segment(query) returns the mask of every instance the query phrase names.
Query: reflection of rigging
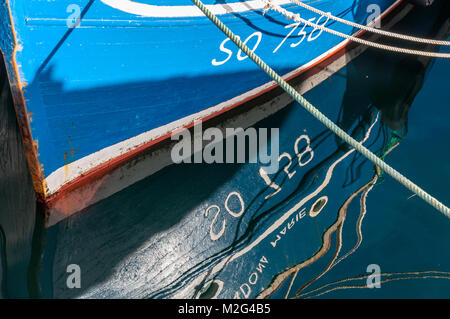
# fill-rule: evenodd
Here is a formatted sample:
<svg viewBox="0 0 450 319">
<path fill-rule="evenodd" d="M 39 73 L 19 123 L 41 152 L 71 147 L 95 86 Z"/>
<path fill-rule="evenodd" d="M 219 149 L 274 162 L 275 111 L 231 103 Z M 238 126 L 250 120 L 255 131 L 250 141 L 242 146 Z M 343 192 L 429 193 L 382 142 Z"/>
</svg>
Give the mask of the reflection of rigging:
<svg viewBox="0 0 450 319">
<path fill-rule="evenodd" d="M 283 285 L 286 279 L 293 275 L 293 277 L 289 286 L 289 291 L 292 286 L 298 272 L 302 269 L 312 264 L 325 255 L 331 247 L 331 236 L 336 233 L 337 239 L 337 249 L 332 261 L 324 272 L 301 288 L 297 293 L 299 292 L 315 280 L 319 278 L 335 265 L 333 264 L 339 254 L 341 247 L 343 225 L 345 220 L 348 206 L 355 197 L 366 188 L 374 183 L 372 179 L 370 182 L 363 186 L 349 197 L 339 211 L 337 219 L 324 233 L 322 237 L 322 244 L 320 248 L 313 256 L 302 262 L 288 269 L 277 275 L 268 288 L 262 291 L 258 296 L 258 298 L 267 298 Z M 364 139 L 360 143 L 364 143 L 369 137 L 374 126 L 378 121 L 378 114 L 377 117 L 369 128 Z M 343 156 L 340 158 L 343 159 L 356 150 L 351 149 Z M 376 179 L 378 176 L 378 171 L 376 174 Z"/>
<path fill-rule="evenodd" d="M 348 289 L 368 289 L 366 280 L 371 276 L 369 275 L 365 275 L 361 276 L 348 278 L 326 284 L 320 287 L 301 294 L 295 297 L 310 298 L 317 297 L 337 290 Z M 380 284 L 395 281 L 401 280 L 424 279 L 445 279 L 450 280 L 450 272 L 438 271 L 431 270 L 431 271 L 402 272 L 396 273 L 380 273 L 381 281 L 380 279 Z M 338 284 L 351 282 L 352 281 L 357 281 L 358 279 L 364 282 L 360 285 L 345 285 L 337 286 Z M 322 290 L 328 287 L 333 287 L 328 289 Z M 388 277 L 382 280 L 381 278 Z M 337 285 L 334 287 L 331 286 Z"/>
<path fill-rule="evenodd" d="M 347 131 L 367 115 L 367 108 L 374 106 L 380 111 L 384 132 L 391 130 L 391 142 L 383 143 L 385 150 L 381 156 L 383 158 L 398 145 L 398 141 L 406 134 L 408 112 L 416 96 L 421 89 L 423 84 L 427 68 L 432 62 L 431 58 L 397 56 L 390 53 L 381 53 L 370 48 L 366 53 L 353 61 L 347 68 L 348 76 L 347 87 L 339 116 L 340 127 Z M 275 276 L 272 282 L 258 297 L 267 298 L 284 286 L 286 280 L 290 280 L 285 298 L 316 297 L 338 289 L 361 288 L 368 288 L 367 284 L 360 285 L 336 286 L 324 291 L 325 288 L 352 280 L 369 278 L 365 276 L 345 279 L 305 292 L 306 288 L 323 276 L 336 265 L 356 251 L 360 246 L 363 238 L 362 233 L 362 223 L 366 213 L 366 197 L 376 184 L 382 174 L 381 169 L 375 165 L 375 175 L 369 182 L 354 193 L 346 200 L 339 210 L 337 220 L 327 229 L 323 235 L 321 248 L 310 258 L 286 270 Z M 354 198 L 361 193 L 360 202 L 360 213 L 356 223 L 357 242 L 346 254 L 338 259 L 342 246 L 342 230 L 346 215 L 347 208 Z M 331 237 L 334 233 L 336 237 L 336 248 L 334 254 L 325 269 L 298 289 L 294 294 L 290 293 L 295 281 L 298 277 L 300 270 L 314 263 L 325 255 L 331 246 Z M 406 273 L 388 274 L 379 274 L 385 277 L 381 282 L 388 282 L 397 280 L 435 278 L 450 279 L 449 273 L 434 271 L 419 271 Z M 445 9 L 443 14 L 437 18 L 435 24 L 429 28 L 437 31 L 437 38 L 444 39 L 448 31 L 449 22 Z M 350 184 L 357 180 L 353 175 Z M 348 169 L 353 170 L 354 164 Z M 435 51 L 436 47 L 429 46 Z"/>
<path fill-rule="evenodd" d="M 336 290 L 357 288 L 361 289 L 368 288 L 367 282 L 361 285 L 344 285 L 332 287 L 332 286 L 351 281 L 367 279 L 370 275 L 349 278 L 326 284 L 318 288 L 304 292 L 305 289 L 324 275 L 339 263 L 357 250 L 362 242 L 363 237 L 362 232 L 362 222 L 366 213 L 366 200 L 368 193 L 372 190 L 381 174 L 380 168 L 376 166 L 374 177 L 349 197 L 340 208 L 336 222 L 327 229 L 324 234 L 322 246 L 316 254 L 307 260 L 288 269 L 276 276 L 271 285 L 261 292 L 257 298 L 267 298 L 282 286 L 289 277 L 291 278 L 285 298 L 308 298 L 317 297 Z M 355 197 L 361 193 L 360 204 L 360 214 L 356 223 L 356 231 L 358 238 L 357 243 L 344 255 L 338 259 L 342 246 L 342 232 L 348 207 Z M 291 296 L 289 295 L 300 270 L 312 264 L 325 255 L 331 246 L 331 235 L 336 233 L 336 250 L 331 260 L 326 268 L 321 273 L 311 280 L 306 283 Z M 381 277 L 388 277 L 380 280 L 380 284 L 399 280 L 422 279 L 450 279 L 450 272 L 434 271 L 418 271 L 416 272 L 388 273 L 380 273 Z M 387 149 L 383 156 L 385 156 L 393 150 L 400 143 L 396 142 Z M 322 290 L 329 287 L 329 289 Z"/>
<path fill-rule="evenodd" d="M 347 65 L 347 85 L 339 115 L 339 124 L 342 129 L 349 130 L 357 121 L 365 116 L 367 108 L 374 106 L 381 112 L 381 120 L 384 126 L 379 128 L 383 130 L 386 139 L 388 129 L 394 131 L 392 134 L 402 138 L 407 134 L 407 122 L 409 110 L 415 98 L 421 89 L 424 81 L 427 68 L 434 62 L 430 57 L 407 56 L 399 55 L 368 48 L 366 52 Z M 436 18 L 436 22 L 429 29 L 436 39 L 445 39 L 448 29 L 448 3 L 442 7 L 442 13 Z M 351 184 L 359 178 L 362 163 L 358 166 L 351 165 L 343 186 Z M 412 48 L 425 49 L 429 51 L 436 51 L 437 47 L 433 45 L 414 44 Z M 414 24 L 423 28 L 424 23 L 413 15 Z M 354 154 L 353 163 L 359 158 L 359 154 Z M 400 40 L 391 40 L 391 44 L 397 44 Z M 337 143 L 342 142 L 337 139 Z"/>
<path fill-rule="evenodd" d="M 345 210 L 345 217 L 347 211 L 350 204 L 357 195 L 362 192 L 360 200 L 360 214 L 357 221 L 356 226 L 356 231 L 358 238 L 358 240 L 354 247 L 348 251 L 345 255 L 338 259 L 339 254 L 342 247 L 342 230 L 345 219 L 343 220 L 339 230 L 337 238 L 338 242 L 337 245 L 336 252 L 332 260 L 327 267 L 321 274 L 310 281 L 297 291 L 295 295 L 297 298 L 299 294 L 303 290 L 321 277 L 338 264 L 343 260 L 355 252 L 359 247 L 362 242 L 363 238 L 362 229 L 362 222 L 366 214 L 366 201 L 368 194 L 373 188 L 376 184 L 378 179 L 381 175 L 381 169 L 377 166 L 375 166 L 375 173 L 373 178 L 367 184 L 362 187 L 356 192 L 349 197 L 341 208 L 341 210 Z M 383 155 L 385 156 L 393 150 L 399 143 L 397 142 L 388 149 Z"/>
</svg>

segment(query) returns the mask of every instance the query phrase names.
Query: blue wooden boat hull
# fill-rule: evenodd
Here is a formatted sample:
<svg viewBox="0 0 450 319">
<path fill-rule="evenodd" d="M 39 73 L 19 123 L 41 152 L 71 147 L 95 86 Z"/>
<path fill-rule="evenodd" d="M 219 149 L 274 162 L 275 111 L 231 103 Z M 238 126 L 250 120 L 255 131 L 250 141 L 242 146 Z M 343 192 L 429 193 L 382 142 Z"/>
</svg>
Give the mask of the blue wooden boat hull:
<svg viewBox="0 0 450 319">
<path fill-rule="evenodd" d="M 41 199 L 48 202 L 103 176 L 99 171 L 122 164 L 131 159 L 137 151 L 166 139 L 174 129 L 191 125 L 194 119 L 208 119 L 225 112 L 274 88 L 268 77 L 187 0 L 160 2 L 157 8 L 146 3 L 119 0 L 75 1 L 71 4 L 37 1 L 8 1 L 0 7 L 1 23 L 0 27 L 1 47 L 7 67 L 35 188 Z M 227 1 L 231 8 L 224 4 L 216 4 L 211 7 L 228 26 L 237 34 L 264 60 L 280 74 L 293 78 L 322 61 L 330 58 L 347 44 L 343 39 L 302 24 L 296 24 L 273 12 L 262 13 L 260 1 L 249 1 L 255 10 L 243 9 L 241 2 Z M 365 24 L 371 15 L 370 5 L 377 4 L 384 14 L 403 1 L 387 0 L 323 0 L 310 2 L 317 8 L 348 20 Z M 284 1 L 279 1 L 285 8 L 300 14 L 304 18 L 347 34 L 360 34 L 351 27 L 331 21 Z M 83 207 L 57 208 L 67 215 Z M 212 5 L 215 1 L 204 1 Z"/>
<path fill-rule="evenodd" d="M 292 103 L 275 114 L 255 123 L 254 128 L 276 127 L 280 129 L 280 171 L 269 175 L 276 188 L 262 177 L 260 163 L 218 165 L 202 164 L 173 165 L 47 229 L 47 241 L 52 243 L 45 248 L 41 279 L 43 296 L 61 298 L 226 298 L 359 297 L 379 298 L 421 295 L 428 283 L 413 287 L 417 279 L 439 280 L 446 288 L 447 273 L 441 251 L 445 249 L 445 231 L 440 233 L 423 226 L 423 216 L 433 209 L 412 200 L 412 194 L 391 180 L 370 162 L 338 139 L 297 104 Z M 431 71 L 426 69 L 433 64 L 430 58 L 383 54 L 372 49 L 306 94 L 307 98 L 350 134 L 378 155 L 395 165 L 405 164 L 405 149 L 417 148 L 423 142 L 421 115 L 434 122 L 436 118 L 420 108 L 429 104 L 423 93 L 435 94 L 438 101 L 446 100 L 447 92 L 434 87 L 435 82 L 424 76 L 427 71 L 445 75 L 446 61 L 437 61 Z M 446 36 L 450 22 L 447 15 L 438 9 L 450 7 L 442 1 L 440 6 L 423 15 L 417 10 L 396 26 L 398 31 L 415 24 L 421 31 L 411 31 L 421 36 L 440 39 Z M 81 267 L 82 284 L 80 289 L 68 289 L 67 284 L 67 267 L 70 263 Z M 370 275 L 378 264 L 382 270 L 382 289 L 369 289 Z M 432 218 L 438 225 L 443 222 L 442 216 L 430 214 L 426 218 Z M 408 131 L 408 112 L 411 106 L 415 111 Z M 435 103 L 436 110 L 446 109 L 445 103 Z M 449 290 L 436 288 L 437 296 Z M 413 159 L 417 163 L 427 162 L 419 158 Z M 403 287 L 392 283 L 404 281 Z M 430 243 L 434 243 L 435 249 L 429 250 Z"/>
<path fill-rule="evenodd" d="M 380 264 L 386 280 L 407 279 L 407 292 L 383 283 L 383 289 L 358 289 L 354 292 L 321 295 L 326 297 L 347 296 L 389 297 L 394 290 L 397 296 L 430 294 L 428 282 L 438 278 L 448 263 L 440 253 L 448 246 L 442 216 L 428 213 L 426 205 L 388 177 L 383 183 L 383 176 L 373 165 L 343 143 L 299 106 L 286 100 L 283 94 L 253 108 L 248 113 L 262 111 L 259 119 L 239 113 L 233 120 L 243 127 L 280 128 L 280 171 L 268 177 L 281 188 L 279 192 L 262 177 L 260 163 L 218 165 L 202 164 L 172 165 L 45 230 L 36 221 L 32 259 L 28 271 L 29 289 L 41 297 L 120 298 L 162 298 L 177 297 L 212 298 L 291 297 L 310 282 L 314 282 L 302 297 L 319 296 L 329 290 L 346 286 L 332 285 L 335 280 L 349 280 L 356 287 L 365 286 L 368 263 Z M 387 161 L 395 167 L 413 168 L 427 162 L 445 138 L 441 137 L 426 146 L 422 129 L 424 119 L 440 132 L 445 126 L 432 115 L 442 113 L 446 103 L 433 103 L 433 112 L 423 111 L 429 104 L 431 94 L 436 101 L 446 101 L 445 82 L 437 81 L 445 75 L 447 65 L 441 59 L 425 74 L 431 59 L 381 53 L 373 49 L 307 92 L 304 96 L 354 137 L 381 157 L 388 154 Z M 406 25 L 408 30 L 418 36 L 441 39 L 448 30 L 448 17 L 437 7 L 424 14 L 417 9 Z M 67 286 L 73 264 L 81 268 L 81 288 L 75 289 Z M 8 268 L 8 296 L 16 297 L 21 285 Z M 395 148 L 398 135 L 406 132 L 409 108 L 412 106 L 410 131 L 399 147 Z M 432 277 L 416 290 L 410 288 L 424 274 Z M 12 225 L 19 215 L 10 208 L 7 223 L 1 226 Z M 421 155 L 412 160 L 404 157 L 411 151 Z M 435 288 L 436 295 L 440 296 L 449 290 Z M 341 58 L 349 60 L 356 46 Z M 427 171 L 416 176 L 429 181 Z M 443 179 L 432 179 L 437 183 L 433 186 L 446 184 Z M 333 72 L 333 63 L 327 65 L 327 72 Z M 424 218 L 433 227 L 423 227 Z M 429 28 L 441 30 L 437 34 L 429 32 Z M 23 199 L 23 191 L 19 191 L 17 200 Z M 397 24 L 396 32 L 406 28 Z M 308 76 L 307 86 L 315 82 Z M 414 99 L 423 84 L 424 90 Z M 314 289 L 322 283 L 322 291 Z"/>
</svg>

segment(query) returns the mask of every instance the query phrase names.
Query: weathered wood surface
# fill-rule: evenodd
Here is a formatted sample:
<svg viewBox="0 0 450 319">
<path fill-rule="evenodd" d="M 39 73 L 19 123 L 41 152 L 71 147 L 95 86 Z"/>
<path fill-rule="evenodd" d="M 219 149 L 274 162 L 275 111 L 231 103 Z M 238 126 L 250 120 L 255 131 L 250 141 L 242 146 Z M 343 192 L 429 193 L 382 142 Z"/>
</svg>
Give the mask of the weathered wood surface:
<svg viewBox="0 0 450 319">
<path fill-rule="evenodd" d="M 11 95 L 3 61 L 1 56 L 0 71 L 0 204 L 0 298 L 19 298 L 28 297 L 27 274 L 30 260 L 36 208 L 35 195 L 28 169 L 21 138 L 16 118 Z"/>
</svg>

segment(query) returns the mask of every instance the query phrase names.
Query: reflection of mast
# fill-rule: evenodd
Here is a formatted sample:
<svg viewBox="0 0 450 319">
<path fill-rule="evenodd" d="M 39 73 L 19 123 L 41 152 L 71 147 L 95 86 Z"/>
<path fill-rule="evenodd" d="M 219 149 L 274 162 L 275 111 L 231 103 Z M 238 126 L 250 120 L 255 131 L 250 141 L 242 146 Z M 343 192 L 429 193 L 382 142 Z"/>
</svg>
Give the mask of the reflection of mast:
<svg viewBox="0 0 450 319">
<path fill-rule="evenodd" d="M 343 129 L 349 129 L 358 118 L 363 115 L 366 108 L 371 105 L 380 110 L 382 122 L 392 130 L 401 130 L 406 128 L 408 111 L 414 99 L 422 87 L 426 70 L 432 61 L 430 57 L 408 56 L 368 48 L 366 52 L 348 65 L 347 86 L 343 101 L 340 117 L 340 123 Z M 427 17 L 419 9 L 410 16 L 411 24 L 415 27 L 420 28 L 417 33 L 425 29 L 432 38 L 439 39 L 445 39 L 448 33 L 449 23 L 448 15 L 449 3 L 436 7 L 435 23 L 421 23 L 426 19 L 430 19 L 430 13 Z M 429 51 L 437 51 L 437 46 L 429 44 L 409 44 L 411 48 Z M 389 44 L 398 45 L 399 40 L 382 40 Z"/>
<path fill-rule="evenodd" d="M 368 50 L 364 58 L 356 59 L 353 64 L 348 65 L 348 74 L 347 87 L 342 104 L 341 121 L 342 129 L 349 129 L 357 119 L 364 114 L 365 109 L 371 105 L 380 110 L 382 122 L 392 130 L 400 130 L 406 125 L 408 112 L 411 105 L 415 97 L 422 87 L 425 71 L 430 59 L 420 59 L 416 57 L 397 57 Z"/>
</svg>

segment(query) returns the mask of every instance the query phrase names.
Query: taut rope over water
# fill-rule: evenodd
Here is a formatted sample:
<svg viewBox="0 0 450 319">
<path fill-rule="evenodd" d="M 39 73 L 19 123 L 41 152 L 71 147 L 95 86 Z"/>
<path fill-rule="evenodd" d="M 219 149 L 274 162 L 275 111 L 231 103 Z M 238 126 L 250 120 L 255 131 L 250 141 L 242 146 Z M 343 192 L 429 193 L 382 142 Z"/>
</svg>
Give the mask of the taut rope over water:
<svg viewBox="0 0 450 319">
<path fill-rule="evenodd" d="M 271 9 L 285 16 L 286 18 L 294 21 L 303 23 L 307 25 L 329 33 L 346 39 L 355 42 L 368 46 L 376 48 L 383 50 L 412 55 L 432 57 L 439 58 L 450 58 L 450 53 L 444 53 L 424 51 L 409 49 L 393 46 L 382 44 L 375 42 L 366 40 L 350 35 L 340 32 L 312 22 L 305 19 L 301 18 L 300 14 L 296 14 L 289 11 L 276 4 L 272 3 L 271 0 L 263 0 L 266 4 L 266 10 Z"/>
<path fill-rule="evenodd" d="M 450 219 L 450 209 L 438 200 L 429 194 L 393 168 L 348 134 L 323 114 L 303 97 L 290 85 L 272 69 L 260 58 L 251 50 L 227 27 L 203 4 L 201 0 L 191 0 L 227 37 L 231 40 L 251 59 L 282 88 L 303 107 L 323 124 L 338 136 L 368 159 L 411 191 L 416 194 L 426 202 L 435 208 Z"/>
<path fill-rule="evenodd" d="M 290 2 L 295 4 L 308 10 L 338 22 L 352 26 L 359 29 L 378 34 L 403 40 L 415 42 L 419 43 L 423 43 L 435 45 L 450 46 L 450 41 L 439 40 L 431 39 L 416 37 L 398 33 L 391 32 L 368 26 L 359 24 L 354 22 L 350 21 L 331 15 L 331 13 L 325 12 L 313 7 L 306 4 L 298 0 L 290 0 Z M 268 1 L 271 2 L 271 0 Z"/>
</svg>

